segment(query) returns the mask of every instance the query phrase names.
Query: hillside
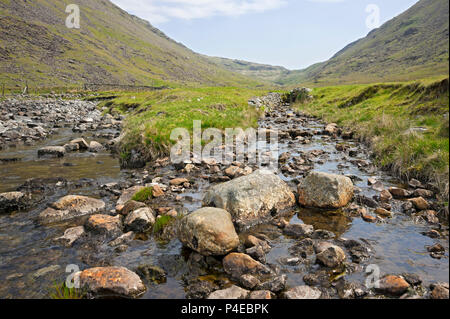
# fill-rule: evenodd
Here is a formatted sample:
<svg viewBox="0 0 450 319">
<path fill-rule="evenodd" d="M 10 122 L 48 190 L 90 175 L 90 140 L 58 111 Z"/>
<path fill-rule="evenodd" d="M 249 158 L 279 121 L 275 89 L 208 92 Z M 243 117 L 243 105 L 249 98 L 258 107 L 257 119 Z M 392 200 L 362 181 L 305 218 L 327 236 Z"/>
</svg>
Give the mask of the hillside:
<svg viewBox="0 0 450 319">
<path fill-rule="evenodd" d="M 218 58 L 209 58 L 210 60 L 231 71 L 240 73 L 260 81 L 270 82 L 280 85 L 294 86 L 302 83 L 315 86 L 322 85 L 365 83 L 393 81 L 407 81 L 430 77 L 440 76 L 448 74 L 449 52 L 449 4 L 447 0 L 421 0 L 412 7 L 400 15 L 387 22 L 379 28 L 372 31 L 364 38 L 358 40 L 348 45 L 337 53 L 328 61 L 315 64 L 303 70 L 295 70 L 291 71 L 281 67 L 259 64 L 243 61 Z"/>
<path fill-rule="evenodd" d="M 445 0 L 420 0 L 412 7 L 400 15 L 387 22 L 379 28 L 372 31 L 364 38 L 350 44 L 337 53 L 328 61 L 314 65 L 304 70 L 298 71 L 293 71 L 287 76 L 278 79 L 276 83 L 285 84 L 312 83 L 316 84 L 353 83 L 365 83 L 383 81 L 413 80 L 433 76 L 448 74 L 449 68 L 449 2 Z"/>
<path fill-rule="evenodd" d="M 211 61 L 215 63 L 219 66 L 228 70 L 239 73 L 246 76 L 262 81 L 269 83 L 275 82 L 280 78 L 289 75 L 291 71 L 283 67 L 279 66 L 275 66 L 264 64 L 260 64 L 241 60 L 216 57 L 206 57 Z"/>
<path fill-rule="evenodd" d="M 68 29 L 64 24 L 68 15 L 65 11 L 66 7 L 72 1 L 64 0 L 32 0 L 22 1 L 0 0 L 0 82 L 10 86 L 21 85 L 26 81 L 32 86 L 66 86 L 85 83 L 110 83 L 152 85 L 167 82 L 213 85 L 254 85 L 255 82 L 238 74 L 234 74 L 219 67 L 202 56 L 193 52 L 181 44 L 174 41 L 148 22 L 127 13 L 107 0 L 77 0 L 81 12 L 80 29 Z"/>
</svg>

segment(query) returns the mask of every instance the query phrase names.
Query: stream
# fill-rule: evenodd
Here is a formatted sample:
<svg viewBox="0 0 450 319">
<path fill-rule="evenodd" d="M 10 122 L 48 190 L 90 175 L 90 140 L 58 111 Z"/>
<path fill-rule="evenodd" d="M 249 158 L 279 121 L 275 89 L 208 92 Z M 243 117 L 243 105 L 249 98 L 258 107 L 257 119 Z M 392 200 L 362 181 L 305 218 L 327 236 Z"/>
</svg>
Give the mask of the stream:
<svg viewBox="0 0 450 319">
<path fill-rule="evenodd" d="M 38 223 L 36 218 L 49 204 L 68 194 L 88 196 L 101 199 L 106 203 L 105 214 L 113 213 L 118 194 L 104 189 L 106 184 L 116 185 L 119 190 L 135 185 L 143 185 L 158 177 L 162 184 L 168 185 L 170 180 L 176 177 L 187 177 L 193 186 L 180 192 L 169 192 L 151 204 L 155 210 L 159 207 L 170 207 L 185 215 L 201 207 L 203 196 L 208 188 L 218 182 L 212 182 L 203 176 L 221 175 L 226 166 L 219 166 L 220 173 L 203 164 L 190 173 L 175 169 L 170 163 L 134 170 L 120 170 L 119 159 L 106 150 L 95 154 L 88 151 L 69 153 L 61 159 L 37 158 L 37 151 L 40 147 L 63 145 L 76 138 L 82 137 L 105 144 L 108 140 L 93 136 L 94 132 L 76 133 L 70 128 L 60 128 L 51 136 L 32 145 L 22 145 L 0 151 L 0 158 L 16 158 L 20 160 L 9 162 L 0 162 L 0 193 L 13 191 L 31 179 L 42 179 L 34 181 L 43 189 L 33 194 L 33 206 L 24 211 L 0 215 L 0 298 L 47 298 L 52 285 L 65 281 L 67 265 L 76 265 L 81 269 L 106 265 L 123 266 L 133 270 L 140 264 L 150 264 L 160 266 L 167 274 L 166 282 L 158 284 L 147 283 L 147 293 L 141 298 L 186 298 L 191 284 L 197 280 L 208 280 L 221 287 L 227 287 L 231 282 L 219 267 L 204 268 L 198 261 L 198 256 L 182 246 L 176 237 L 169 234 L 164 238 L 157 238 L 150 234 L 142 234 L 130 243 L 125 251 L 118 251 L 108 246 L 107 242 L 85 239 L 69 248 L 55 243 L 54 238 L 61 236 L 67 228 L 84 224 L 85 218 L 80 218 L 66 222 L 45 226 Z M 338 238 L 361 240 L 372 248 L 370 258 L 358 264 L 348 260 L 351 266 L 342 281 L 363 283 L 366 279 L 365 268 L 371 264 L 377 265 L 383 274 L 414 274 L 420 276 L 426 288 L 433 282 L 449 282 L 448 244 L 448 227 L 444 224 L 441 238 L 430 238 L 421 233 L 440 227 L 422 222 L 402 213 L 402 200 L 391 200 L 393 217 L 377 223 L 369 223 L 360 218 L 349 215 L 345 210 L 328 211 L 299 208 L 289 218 L 290 223 L 304 223 L 333 233 Z M 290 138 L 281 138 L 279 142 L 280 154 L 290 152 L 289 163 L 296 157 L 309 157 L 314 170 L 330 173 L 351 176 L 360 196 L 371 197 L 380 193 L 368 185 L 369 178 L 375 178 L 387 188 L 392 186 L 405 187 L 389 174 L 374 168 L 370 161 L 369 151 L 357 141 L 316 134 L 325 128 L 325 124 L 316 119 L 292 112 L 287 108 L 280 108 L 259 121 L 260 127 L 282 130 L 296 129 L 311 133 L 310 143 L 301 144 Z M 273 223 L 254 226 L 245 232 L 270 239 L 272 249 L 266 256 L 267 263 L 278 266 L 282 274 L 287 274 L 287 287 L 304 285 L 304 275 L 321 270 L 319 265 L 287 265 L 281 261 L 290 255 L 289 249 L 297 240 L 288 237 Z M 279 175 L 296 193 L 296 185 L 305 173 L 294 170 L 290 172 L 279 169 Z M 433 259 L 425 247 L 439 243 L 446 249 L 442 259 Z M 334 285 L 330 285 L 330 298 L 339 298 Z M 347 152 L 336 150 L 337 145 L 346 145 Z M 357 156 L 348 156 L 348 149 L 354 150 Z"/>
</svg>

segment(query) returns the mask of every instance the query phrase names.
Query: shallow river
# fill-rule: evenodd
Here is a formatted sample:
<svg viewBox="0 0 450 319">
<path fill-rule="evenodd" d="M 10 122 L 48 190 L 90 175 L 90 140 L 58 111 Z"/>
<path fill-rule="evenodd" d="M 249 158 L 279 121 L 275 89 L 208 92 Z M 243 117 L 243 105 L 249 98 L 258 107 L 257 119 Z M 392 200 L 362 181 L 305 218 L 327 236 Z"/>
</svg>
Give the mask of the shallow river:
<svg viewBox="0 0 450 319">
<path fill-rule="evenodd" d="M 175 238 L 168 243 L 154 240 L 151 236 L 133 241 L 127 251 L 120 253 L 113 252 L 104 247 L 93 249 L 88 253 L 81 252 L 80 247 L 65 248 L 53 243 L 53 238 L 60 236 L 70 226 L 80 225 L 81 221 L 77 220 L 53 226 L 40 226 L 34 218 L 50 203 L 67 194 L 87 195 L 105 200 L 108 210 L 112 210 L 115 204 L 111 196 L 105 196 L 98 186 L 107 183 L 133 179 L 131 171 L 120 171 L 118 159 L 106 152 L 97 154 L 86 153 L 71 153 L 62 159 L 37 159 L 37 148 L 49 145 L 61 145 L 78 136 L 69 129 L 61 129 L 58 134 L 34 146 L 27 146 L 1 151 L 0 158 L 21 158 L 18 162 L 0 163 L 0 192 L 13 191 L 30 178 L 40 178 L 57 177 L 64 178 L 69 182 L 68 186 L 54 186 L 53 190 L 27 212 L 21 212 L 10 215 L 0 215 L 0 298 L 34 298 L 47 297 L 50 285 L 64 280 L 66 265 L 75 264 L 81 269 L 104 264 L 121 265 L 134 270 L 137 265 L 145 263 L 158 265 L 168 272 L 167 282 L 159 285 L 151 284 L 144 298 L 185 298 L 185 283 L 183 279 L 190 266 L 189 254 Z M 425 283 L 440 281 L 449 282 L 448 252 L 441 260 L 431 258 L 425 247 L 439 242 L 448 250 L 448 238 L 432 239 L 420 234 L 430 229 L 430 225 L 415 223 L 412 218 L 401 213 L 401 202 L 393 200 L 394 217 L 383 223 L 367 223 L 359 218 L 351 218 L 339 211 L 327 212 L 299 208 L 291 222 L 311 224 L 317 229 L 331 230 L 336 236 L 351 239 L 363 239 L 371 245 L 374 251 L 372 259 L 362 265 L 377 264 L 383 274 L 393 274 L 412 273 L 420 275 Z M 395 180 L 383 172 L 367 173 L 348 161 L 349 157 L 335 148 L 337 143 L 345 143 L 361 149 L 357 158 L 368 160 L 367 154 L 363 147 L 348 141 L 327 139 L 320 135 L 315 135 L 311 144 L 303 145 L 280 142 L 281 152 L 289 151 L 295 157 L 300 151 L 323 150 L 327 155 L 314 165 L 314 170 L 356 176 L 361 180 L 355 182 L 361 193 L 370 197 L 379 193 L 368 187 L 368 178 L 374 177 L 383 182 L 385 187 L 399 186 Z M 254 233 L 264 234 L 269 237 L 274 248 L 267 256 L 267 263 L 279 264 L 288 276 L 288 286 L 303 284 L 303 277 L 308 269 L 298 266 L 293 267 L 281 265 L 278 260 L 289 255 L 288 248 L 296 241 L 282 235 L 281 231 L 271 225 L 261 225 L 249 230 Z M 181 194 L 186 200 L 166 203 L 191 212 L 200 207 L 204 192 L 211 185 L 207 180 L 199 179 L 193 188 Z M 309 120 L 298 128 L 308 130 L 321 130 L 325 126 L 314 119 Z M 159 176 L 167 179 L 173 175 L 180 176 L 170 166 L 154 172 L 154 177 Z M 365 276 L 362 271 L 347 276 L 346 280 L 364 282 Z M 273 117 L 261 121 L 261 126 L 279 127 L 287 124 L 275 124 Z M 211 274 L 205 273 L 199 275 L 217 279 L 225 276 L 219 272 Z M 294 188 L 292 181 L 296 176 L 285 177 L 281 172 L 280 176 Z M 42 273 L 36 272 L 47 267 L 52 267 Z"/>
</svg>

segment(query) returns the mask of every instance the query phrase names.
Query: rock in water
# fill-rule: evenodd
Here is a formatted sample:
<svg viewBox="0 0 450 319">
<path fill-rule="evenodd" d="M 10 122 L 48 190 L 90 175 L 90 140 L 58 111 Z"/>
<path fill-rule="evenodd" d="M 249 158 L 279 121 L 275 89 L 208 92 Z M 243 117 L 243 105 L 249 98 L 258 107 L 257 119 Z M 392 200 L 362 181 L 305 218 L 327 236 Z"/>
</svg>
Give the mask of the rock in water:
<svg viewBox="0 0 450 319">
<path fill-rule="evenodd" d="M 247 274 L 256 275 L 268 274 L 272 272 L 268 267 L 257 261 L 245 254 L 239 253 L 232 253 L 223 258 L 223 267 L 226 273 L 235 278 L 239 278 L 243 275 L 249 275 Z"/>
<path fill-rule="evenodd" d="M 153 226 L 155 222 L 155 218 L 154 213 L 151 208 L 147 207 L 143 207 L 136 210 L 127 215 L 124 222 L 126 229 L 138 232 L 144 232 L 148 230 Z"/>
<path fill-rule="evenodd" d="M 322 242 L 314 246 L 317 255 L 316 256 L 317 262 L 327 267 L 332 268 L 338 267 L 340 265 L 345 261 L 346 257 L 345 252 L 339 247 L 330 243 L 326 242 Z"/>
<path fill-rule="evenodd" d="M 298 286 L 296 287 L 291 289 L 287 291 L 282 294 L 283 298 L 288 299 L 305 299 L 309 300 L 316 299 L 320 299 L 321 295 L 322 294 L 320 290 L 316 288 L 307 286 Z"/>
<path fill-rule="evenodd" d="M 103 151 L 105 149 L 102 144 L 99 143 L 95 141 L 91 141 L 89 147 L 89 151 L 95 153 Z"/>
<path fill-rule="evenodd" d="M 227 210 L 232 216 L 234 222 L 239 226 L 248 226 L 262 222 L 266 220 L 276 213 L 295 206 L 295 196 L 286 183 L 273 173 L 267 170 L 259 170 L 249 175 L 241 177 L 225 183 L 212 187 L 206 194 L 203 201 L 203 206 L 208 206 L 221 208 Z"/>
<path fill-rule="evenodd" d="M 79 281 L 81 287 L 86 289 L 96 297 L 116 297 L 135 298 L 141 296 L 147 289 L 137 274 L 123 267 L 98 267 L 85 270 L 81 272 L 77 273 L 76 277 Z"/>
<path fill-rule="evenodd" d="M 119 236 L 122 232 L 122 228 L 121 230 L 122 225 L 121 220 L 119 215 L 115 217 L 108 215 L 97 214 L 92 216 L 87 220 L 85 225 L 86 229 L 94 233 L 103 235 L 112 236 Z"/>
<path fill-rule="evenodd" d="M 350 178 L 344 176 L 319 172 L 311 172 L 300 184 L 298 187 L 299 199 L 300 204 L 307 207 L 328 208 L 338 208 L 346 206 L 352 199 L 354 194 L 354 187 Z"/>
<path fill-rule="evenodd" d="M 248 297 L 249 291 L 248 291 L 237 286 L 234 285 L 229 288 L 221 290 L 216 291 L 210 294 L 208 298 L 209 299 L 245 299 Z"/>
<path fill-rule="evenodd" d="M 377 292 L 378 292 L 390 295 L 399 296 L 403 294 L 407 291 L 410 286 L 406 280 L 399 276 L 389 275 L 382 278 L 379 282 L 379 286 L 375 288 Z"/>
<path fill-rule="evenodd" d="M 47 146 L 49 147 L 44 147 L 38 150 L 38 157 L 46 156 L 59 157 L 64 157 L 65 153 L 66 155 L 66 151 L 65 147 L 61 146 Z"/>
<path fill-rule="evenodd" d="M 231 215 L 226 211 L 222 209 L 208 207 L 200 209 L 185 217 L 181 221 L 178 228 L 178 237 L 183 244 L 203 255 L 225 255 L 234 249 L 239 245 L 239 238 L 233 225 Z"/>
<path fill-rule="evenodd" d="M 96 213 L 105 208 L 105 203 L 100 200 L 83 196 L 72 195 L 68 195 L 60 199 L 56 202 L 50 205 L 51 206 L 42 212 L 41 212 L 38 218 L 41 223 L 49 223 L 58 222 L 82 216 Z"/>
<path fill-rule="evenodd" d="M 77 226 L 79 227 L 74 227 L 70 228 L 65 231 L 63 236 L 61 237 L 56 238 L 55 241 L 61 243 L 67 247 L 71 247 L 73 243 L 79 239 L 79 238 L 85 234 L 85 231 L 83 226 Z"/>
<path fill-rule="evenodd" d="M 27 200 L 28 198 L 24 193 L 20 192 L 10 192 L 8 193 L 1 193 L 0 196 L 0 213 L 8 213 L 25 208 L 27 205 Z"/>
</svg>

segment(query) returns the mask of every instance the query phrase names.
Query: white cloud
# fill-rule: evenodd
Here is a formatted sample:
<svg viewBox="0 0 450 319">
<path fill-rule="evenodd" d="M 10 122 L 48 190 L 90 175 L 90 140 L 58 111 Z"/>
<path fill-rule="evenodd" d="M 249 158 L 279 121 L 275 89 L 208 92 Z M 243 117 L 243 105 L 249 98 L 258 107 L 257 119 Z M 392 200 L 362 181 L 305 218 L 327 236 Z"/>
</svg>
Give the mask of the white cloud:
<svg viewBox="0 0 450 319">
<path fill-rule="evenodd" d="M 159 23 L 166 22 L 172 19 L 183 19 L 187 20 L 211 17 L 216 16 L 238 16 L 250 13 L 258 13 L 279 8 L 286 4 L 287 0 L 112 0 L 115 4 L 128 11 L 147 19 L 152 23 Z"/>
</svg>

